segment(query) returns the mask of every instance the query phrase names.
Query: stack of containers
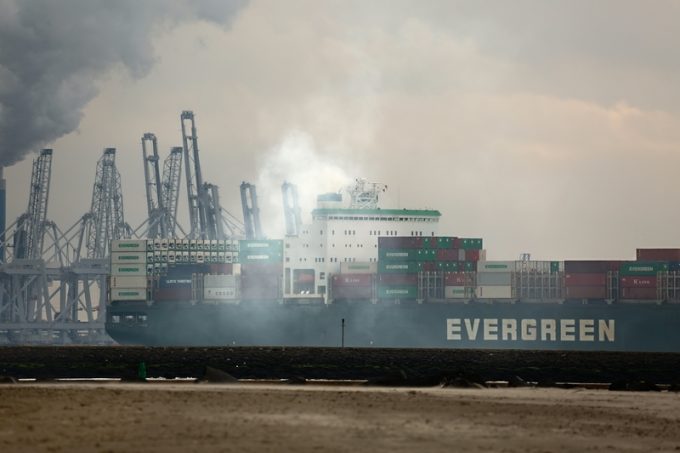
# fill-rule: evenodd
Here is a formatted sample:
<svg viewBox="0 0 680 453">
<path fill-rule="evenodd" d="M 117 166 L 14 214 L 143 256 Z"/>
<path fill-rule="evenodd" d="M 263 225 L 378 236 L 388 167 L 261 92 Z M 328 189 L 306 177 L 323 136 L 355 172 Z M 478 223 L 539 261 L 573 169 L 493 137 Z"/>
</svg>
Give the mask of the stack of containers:
<svg viewBox="0 0 680 453">
<path fill-rule="evenodd" d="M 614 292 L 618 271 L 620 265 L 620 261 L 564 261 L 565 283 L 565 292 L 564 297 L 567 299 L 606 299 L 610 297 L 616 298 Z"/>
<path fill-rule="evenodd" d="M 637 260 L 642 261 L 660 261 L 668 263 L 668 273 L 661 273 L 661 281 L 657 283 L 662 290 L 663 298 L 673 301 L 680 300 L 680 248 L 666 248 L 664 249 L 637 249 Z"/>
<path fill-rule="evenodd" d="M 145 301 L 147 298 L 148 280 L 147 276 L 146 249 L 147 245 L 145 240 L 114 240 L 111 244 L 111 260 L 110 267 L 111 271 L 110 286 L 110 301 Z"/>
<path fill-rule="evenodd" d="M 378 295 L 380 299 L 454 298 L 471 296 L 467 288 L 471 288 L 470 280 L 475 278 L 468 275 L 476 271 L 476 262 L 485 256 L 482 239 L 474 238 L 440 237 L 379 237 Z M 465 274 L 466 277 L 456 277 L 451 274 Z M 458 290 L 462 283 L 463 291 Z"/>
<path fill-rule="evenodd" d="M 281 282 L 283 271 L 283 240 L 240 240 L 239 245 L 239 259 L 241 270 L 241 300 L 277 300 L 281 298 L 282 292 Z"/>
<path fill-rule="evenodd" d="M 375 282 L 375 275 L 371 273 L 366 273 L 342 274 L 332 276 L 331 283 L 332 298 L 335 300 L 355 300 L 368 301 L 374 298 L 373 289 Z"/>
<path fill-rule="evenodd" d="M 619 275 L 620 299 L 648 300 L 657 300 L 662 298 L 663 285 L 661 284 L 663 280 L 662 276 L 668 272 L 669 267 L 668 262 L 654 261 L 637 261 L 635 262 L 625 262 L 620 265 Z"/>
<path fill-rule="evenodd" d="M 476 297 L 480 299 L 509 299 L 513 297 L 512 284 L 512 279 L 515 268 L 515 261 L 481 261 L 477 263 L 477 272 L 476 277 L 477 281 L 476 292 Z"/>
<path fill-rule="evenodd" d="M 208 274 L 203 277 L 203 301 L 226 302 L 235 302 L 237 298 L 237 290 L 236 279 L 234 275 L 220 274 Z"/>
<path fill-rule="evenodd" d="M 558 300 L 563 298 L 563 281 L 562 277 L 563 269 L 563 263 L 558 261 L 544 261 L 523 260 L 515 262 L 512 284 L 514 297 L 520 299 Z"/>
</svg>

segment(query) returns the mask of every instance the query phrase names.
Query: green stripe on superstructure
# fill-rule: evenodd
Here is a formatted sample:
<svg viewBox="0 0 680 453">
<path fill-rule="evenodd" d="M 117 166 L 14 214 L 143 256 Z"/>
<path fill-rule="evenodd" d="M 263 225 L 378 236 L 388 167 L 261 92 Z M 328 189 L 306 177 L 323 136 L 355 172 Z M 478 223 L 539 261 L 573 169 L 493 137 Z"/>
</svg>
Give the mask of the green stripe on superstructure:
<svg viewBox="0 0 680 453">
<path fill-rule="evenodd" d="M 312 211 L 312 215 L 316 216 L 331 215 L 374 216 L 413 216 L 436 217 L 442 216 L 439 210 L 423 210 L 401 209 L 350 209 L 328 208 L 320 208 Z"/>
</svg>

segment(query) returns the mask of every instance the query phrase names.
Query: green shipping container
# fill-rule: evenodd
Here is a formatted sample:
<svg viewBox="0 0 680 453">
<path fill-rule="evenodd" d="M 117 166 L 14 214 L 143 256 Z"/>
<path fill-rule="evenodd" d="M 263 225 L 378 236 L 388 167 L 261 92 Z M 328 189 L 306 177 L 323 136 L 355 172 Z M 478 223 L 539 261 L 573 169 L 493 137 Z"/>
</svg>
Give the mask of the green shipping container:
<svg viewBox="0 0 680 453">
<path fill-rule="evenodd" d="M 280 263 L 283 261 L 283 257 L 281 253 L 269 253 L 266 251 L 262 251 L 258 252 L 253 250 L 251 251 L 243 251 L 239 252 L 238 258 L 238 262 L 242 264 L 257 263 Z"/>
<path fill-rule="evenodd" d="M 253 252 L 259 254 L 263 253 L 276 254 L 283 254 L 283 240 L 240 240 L 239 243 L 239 249 L 241 253 L 248 252 Z"/>
<path fill-rule="evenodd" d="M 422 271 L 422 263 L 414 261 L 393 262 L 387 261 L 379 261 L 379 273 L 416 273 Z"/>
<path fill-rule="evenodd" d="M 453 244 L 454 238 L 450 237 L 437 237 L 436 240 L 436 248 L 440 249 L 444 249 L 453 248 Z"/>
<path fill-rule="evenodd" d="M 414 285 L 412 286 L 401 285 L 399 286 L 378 286 L 378 297 L 381 299 L 416 299 L 418 296 L 418 287 Z"/>
<path fill-rule="evenodd" d="M 436 258 L 436 250 L 432 249 L 381 249 L 379 253 L 379 259 L 386 261 L 434 261 Z"/>
<path fill-rule="evenodd" d="M 462 263 L 456 262 L 437 262 L 437 269 L 440 270 L 445 271 L 456 272 L 460 269 L 459 268 Z"/>
<path fill-rule="evenodd" d="M 550 266 L 550 272 L 553 273 L 558 273 L 560 269 L 560 262 L 558 261 L 551 261 Z"/>
<path fill-rule="evenodd" d="M 466 250 L 473 249 L 481 250 L 483 247 L 483 240 L 480 238 L 461 238 L 460 241 L 461 248 Z"/>
<path fill-rule="evenodd" d="M 620 264 L 619 274 L 623 276 L 629 275 L 630 276 L 656 276 L 657 273 L 668 271 L 668 262 L 629 262 Z"/>
</svg>

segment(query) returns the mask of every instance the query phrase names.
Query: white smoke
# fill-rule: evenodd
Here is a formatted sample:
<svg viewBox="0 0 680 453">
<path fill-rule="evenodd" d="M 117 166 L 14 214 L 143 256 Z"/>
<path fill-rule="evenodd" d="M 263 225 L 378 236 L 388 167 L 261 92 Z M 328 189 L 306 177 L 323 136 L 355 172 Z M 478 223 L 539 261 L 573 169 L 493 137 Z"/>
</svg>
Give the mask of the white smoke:
<svg viewBox="0 0 680 453">
<path fill-rule="evenodd" d="M 323 147 L 317 144 L 312 136 L 302 131 L 296 130 L 288 133 L 281 142 L 266 155 L 257 182 L 257 189 L 260 202 L 260 209 L 264 233 L 269 237 L 283 237 L 285 230 L 281 186 L 285 180 L 297 186 L 303 221 L 305 223 L 309 222 L 311 210 L 315 207 L 317 195 L 330 192 L 337 192 L 352 182 L 356 175 L 354 166 L 346 162 L 339 162 L 327 156 L 323 151 L 334 150 L 335 146 L 330 145 Z"/>
</svg>

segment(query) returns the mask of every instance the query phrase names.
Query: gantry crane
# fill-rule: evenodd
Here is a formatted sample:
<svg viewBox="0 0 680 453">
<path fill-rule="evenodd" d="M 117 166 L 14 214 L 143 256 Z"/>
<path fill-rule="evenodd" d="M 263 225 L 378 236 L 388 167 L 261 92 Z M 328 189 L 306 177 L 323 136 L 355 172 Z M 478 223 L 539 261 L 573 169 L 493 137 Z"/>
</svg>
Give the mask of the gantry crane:
<svg viewBox="0 0 680 453">
<path fill-rule="evenodd" d="M 181 177 L 182 157 L 183 151 L 182 147 L 173 147 L 164 162 L 162 186 L 162 203 L 165 213 L 167 237 L 175 238 L 177 234 L 177 228 L 181 229 L 177 222 L 177 209 L 179 196 Z"/>
<path fill-rule="evenodd" d="M 284 214 L 287 236 L 298 236 L 302 225 L 301 210 L 299 204 L 299 200 L 297 186 L 288 182 L 284 182 L 281 189 L 282 191 Z"/>
<path fill-rule="evenodd" d="M 260 216 L 256 186 L 247 182 L 243 182 L 240 186 L 240 191 L 244 222 L 244 226 L 246 239 L 262 239 L 263 235 L 261 227 Z"/>
<path fill-rule="evenodd" d="M 159 165 L 159 160 L 157 140 L 156 136 L 152 133 L 145 133 L 142 137 L 142 149 L 144 165 L 144 171 L 148 219 L 149 219 L 148 238 L 167 237 L 167 221 L 164 217 L 165 212 L 163 204 L 164 200 L 162 190 L 161 175 Z M 151 147 L 150 152 L 147 149 L 147 144 Z"/>
<path fill-rule="evenodd" d="M 243 233 L 242 226 L 235 217 L 222 208 L 220 204 L 218 186 L 204 181 L 201 168 L 197 134 L 194 115 L 192 111 L 182 111 L 181 116 L 181 125 L 189 212 L 190 226 L 189 237 L 197 239 L 222 239 L 235 236 Z"/>
</svg>

